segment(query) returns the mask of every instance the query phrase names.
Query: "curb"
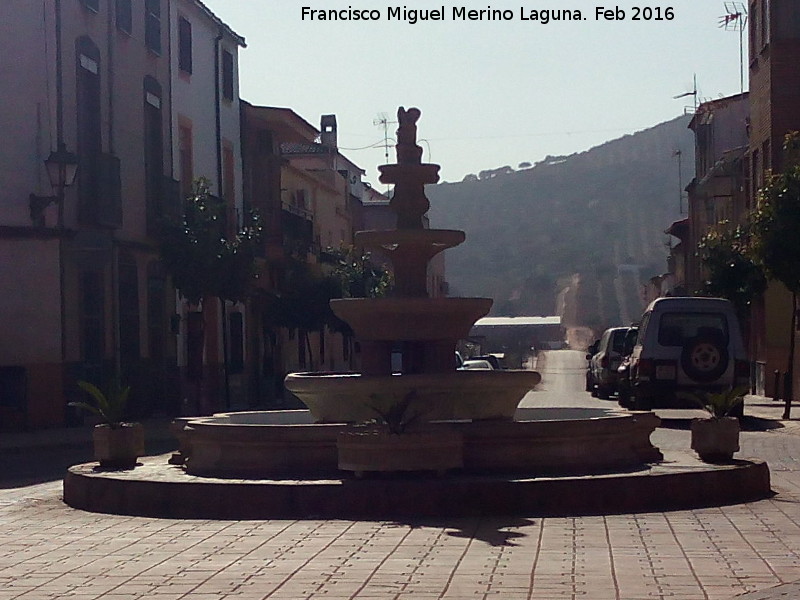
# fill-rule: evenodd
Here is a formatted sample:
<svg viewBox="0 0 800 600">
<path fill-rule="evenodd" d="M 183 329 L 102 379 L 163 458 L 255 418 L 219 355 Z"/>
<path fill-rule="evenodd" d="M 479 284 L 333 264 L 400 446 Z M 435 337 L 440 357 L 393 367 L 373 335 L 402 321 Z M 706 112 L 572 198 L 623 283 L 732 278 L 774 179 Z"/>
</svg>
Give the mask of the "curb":
<svg viewBox="0 0 800 600">
<path fill-rule="evenodd" d="M 706 465 L 698 461 L 686 462 L 684 454 L 674 453 L 664 461 L 669 466 L 657 465 L 637 471 L 593 476 L 525 477 L 458 474 L 441 477 L 379 476 L 362 479 L 340 478 L 298 480 L 282 479 L 240 480 L 189 476 L 179 467 L 166 465 L 166 456 L 144 459 L 135 469 L 120 471 L 99 470 L 93 463 L 70 467 L 64 482 L 64 502 L 74 508 L 101 513 L 164 518 L 209 519 L 328 518 L 383 519 L 468 516 L 478 515 L 571 516 L 682 510 L 755 501 L 771 496 L 769 468 L 765 462 L 740 460 L 723 465 Z"/>
</svg>

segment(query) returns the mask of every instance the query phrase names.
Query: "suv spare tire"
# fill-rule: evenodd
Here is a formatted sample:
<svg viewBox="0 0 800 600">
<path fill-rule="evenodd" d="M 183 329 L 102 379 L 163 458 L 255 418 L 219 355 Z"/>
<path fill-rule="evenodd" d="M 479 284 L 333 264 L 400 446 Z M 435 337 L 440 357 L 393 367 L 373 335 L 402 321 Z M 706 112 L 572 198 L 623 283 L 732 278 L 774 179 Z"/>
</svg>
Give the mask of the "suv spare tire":
<svg viewBox="0 0 800 600">
<path fill-rule="evenodd" d="M 714 336 L 698 336 L 687 341 L 683 347 L 681 357 L 681 365 L 686 375 L 697 382 L 708 383 L 717 379 L 728 369 L 729 357 L 726 345 L 722 338 Z"/>
</svg>

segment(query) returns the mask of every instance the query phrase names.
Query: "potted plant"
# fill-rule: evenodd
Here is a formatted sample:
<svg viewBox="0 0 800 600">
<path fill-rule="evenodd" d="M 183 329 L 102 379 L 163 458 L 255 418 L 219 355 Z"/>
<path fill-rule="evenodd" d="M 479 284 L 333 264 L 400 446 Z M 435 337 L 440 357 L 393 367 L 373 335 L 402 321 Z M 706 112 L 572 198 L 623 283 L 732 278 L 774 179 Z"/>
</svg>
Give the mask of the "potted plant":
<svg viewBox="0 0 800 600">
<path fill-rule="evenodd" d="M 93 437 L 95 458 L 103 468 L 121 469 L 134 468 L 138 458 L 144 454 L 144 430 L 141 423 L 132 423 L 123 421 L 130 390 L 129 385 L 123 388 L 118 381 L 113 382 L 106 394 L 93 384 L 85 381 L 78 381 L 78 386 L 92 398 L 93 403 L 80 401 L 70 402 L 69 406 L 79 408 L 99 417 L 100 421 L 93 429 Z"/>
<path fill-rule="evenodd" d="M 376 395 L 370 396 L 375 403 L 369 407 L 378 416 L 370 422 L 358 425 L 340 433 L 337 440 L 338 458 L 338 467 L 342 470 L 354 471 L 358 478 L 365 472 L 374 471 L 384 472 L 433 470 L 441 474 L 450 469 L 463 467 L 463 442 L 461 434 L 441 424 L 425 428 L 419 425 L 423 412 L 415 405 L 416 393 L 413 389 L 400 400 L 385 403 Z"/>
<path fill-rule="evenodd" d="M 703 408 L 709 413 L 709 417 L 694 419 L 691 425 L 691 446 L 703 461 L 713 463 L 730 461 L 734 453 L 739 450 L 739 439 L 740 427 L 739 418 L 730 415 L 743 403 L 747 388 L 742 387 L 728 389 L 718 393 L 706 392 L 695 397 Z"/>
</svg>

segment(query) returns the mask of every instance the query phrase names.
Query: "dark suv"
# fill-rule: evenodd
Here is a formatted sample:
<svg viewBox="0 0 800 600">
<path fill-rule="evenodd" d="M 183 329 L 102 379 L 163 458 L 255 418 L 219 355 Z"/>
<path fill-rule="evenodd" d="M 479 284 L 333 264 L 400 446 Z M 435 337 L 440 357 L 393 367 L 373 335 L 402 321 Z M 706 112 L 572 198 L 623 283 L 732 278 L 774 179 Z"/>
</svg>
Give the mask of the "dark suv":
<svg viewBox="0 0 800 600">
<path fill-rule="evenodd" d="M 590 379 L 593 384 L 592 395 L 603 399 L 607 399 L 617 392 L 618 374 L 617 370 L 621 363 L 624 341 L 630 327 L 616 327 L 607 329 L 600 338 L 596 352 L 590 360 Z"/>
</svg>

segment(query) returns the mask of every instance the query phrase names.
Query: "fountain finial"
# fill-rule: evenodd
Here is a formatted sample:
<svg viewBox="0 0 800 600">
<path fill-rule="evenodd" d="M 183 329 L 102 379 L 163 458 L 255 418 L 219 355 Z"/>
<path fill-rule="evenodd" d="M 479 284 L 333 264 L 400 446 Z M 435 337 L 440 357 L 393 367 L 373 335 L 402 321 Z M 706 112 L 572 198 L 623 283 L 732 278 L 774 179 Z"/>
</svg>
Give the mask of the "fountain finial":
<svg viewBox="0 0 800 600">
<path fill-rule="evenodd" d="M 407 110 L 402 106 L 398 108 L 397 117 L 399 125 L 396 133 L 397 137 L 397 143 L 396 147 L 398 164 L 421 164 L 422 148 L 416 144 L 416 140 L 417 129 L 416 124 L 421 115 L 421 111 L 416 108 L 411 108 Z"/>
</svg>

